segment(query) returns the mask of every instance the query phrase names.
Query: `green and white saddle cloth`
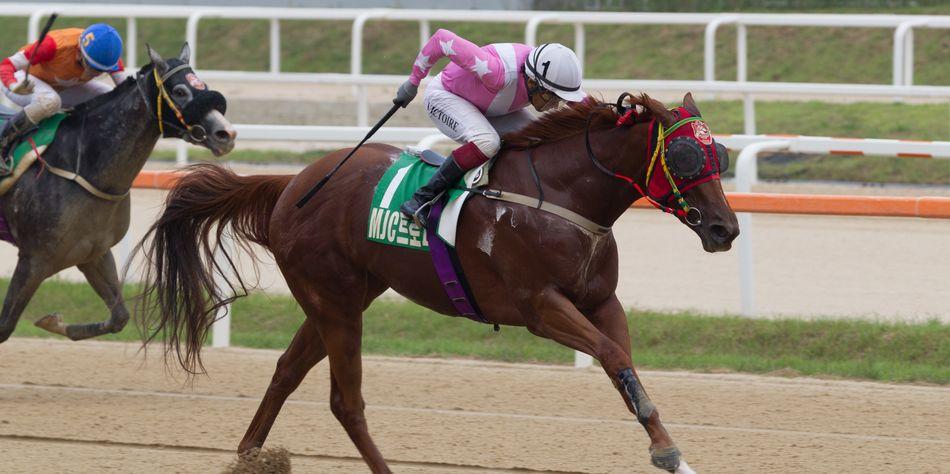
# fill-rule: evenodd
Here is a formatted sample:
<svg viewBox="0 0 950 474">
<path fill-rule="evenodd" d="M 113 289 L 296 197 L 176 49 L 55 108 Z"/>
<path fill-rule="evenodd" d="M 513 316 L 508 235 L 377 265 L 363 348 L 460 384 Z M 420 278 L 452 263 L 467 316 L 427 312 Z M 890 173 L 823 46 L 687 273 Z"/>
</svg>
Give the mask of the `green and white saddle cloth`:
<svg viewBox="0 0 950 474">
<path fill-rule="evenodd" d="M 410 198 L 417 189 L 427 183 L 437 170 L 435 166 L 426 163 L 419 158 L 420 150 L 410 147 L 401 153 L 396 161 L 386 172 L 376 186 L 369 214 L 368 240 L 382 244 L 427 251 L 429 237 L 425 229 L 421 229 L 399 211 L 399 207 Z M 438 231 L 439 237 L 449 245 L 454 247 L 457 224 L 462 207 L 471 193 L 458 188 L 464 187 L 473 188 L 487 184 L 487 177 L 492 161 L 469 171 L 449 193 L 449 200 L 446 204 L 441 217 Z"/>
<path fill-rule="evenodd" d="M 1 166 L 8 169 L 12 169 L 12 173 L 6 176 L 0 177 L 0 196 L 6 193 L 41 155 L 54 138 L 61 122 L 66 117 L 66 113 L 58 113 L 44 120 L 39 124 L 38 129 L 28 136 L 34 143 L 25 138 L 14 148 L 10 157 L 0 158 L 3 162 Z M 6 120 L 0 119 L 0 128 Z M 36 145 L 35 150 L 32 143 Z"/>
</svg>

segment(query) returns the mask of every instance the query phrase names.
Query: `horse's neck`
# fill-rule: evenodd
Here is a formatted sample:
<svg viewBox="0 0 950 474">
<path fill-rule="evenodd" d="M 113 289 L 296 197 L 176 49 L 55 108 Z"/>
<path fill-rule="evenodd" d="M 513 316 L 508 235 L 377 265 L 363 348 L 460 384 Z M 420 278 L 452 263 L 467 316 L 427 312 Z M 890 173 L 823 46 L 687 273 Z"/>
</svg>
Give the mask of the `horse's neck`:
<svg viewBox="0 0 950 474">
<path fill-rule="evenodd" d="M 597 169 L 587 154 L 584 135 L 580 134 L 570 138 L 541 146 L 529 151 L 511 150 L 505 158 L 518 170 L 509 177 L 501 179 L 500 188 L 533 196 L 537 195 L 536 186 L 527 166 L 527 152 L 531 155 L 544 190 L 545 200 L 568 208 L 602 225 L 612 225 L 640 195 L 632 186 Z M 639 182 L 645 166 L 641 163 L 645 145 L 626 129 L 613 129 L 605 131 L 591 132 L 591 143 L 595 156 L 608 170 L 632 177 Z"/>
<path fill-rule="evenodd" d="M 80 174 L 104 191 L 112 193 L 122 193 L 130 188 L 134 179 L 144 166 L 159 138 L 157 123 L 143 99 L 142 94 L 137 85 L 123 89 L 113 100 L 96 108 L 79 112 L 76 117 L 81 129 L 76 135 L 77 145 L 74 152 L 64 158 L 71 169 L 78 164 Z"/>
</svg>

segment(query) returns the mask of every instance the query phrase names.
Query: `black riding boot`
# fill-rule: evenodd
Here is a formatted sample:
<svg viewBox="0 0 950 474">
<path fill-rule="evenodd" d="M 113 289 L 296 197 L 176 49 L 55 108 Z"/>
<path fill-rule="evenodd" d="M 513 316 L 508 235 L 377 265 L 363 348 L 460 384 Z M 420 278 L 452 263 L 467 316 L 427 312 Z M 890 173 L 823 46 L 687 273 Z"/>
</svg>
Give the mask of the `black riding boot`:
<svg viewBox="0 0 950 474">
<path fill-rule="evenodd" d="M 7 166 L 7 156 L 11 150 L 10 147 L 22 136 L 36 127 L 23 110 L 20 110 L 6 122 L 0 135 L 0 154 L 3 158 L 0 162 L 0 176 L 4 176 L 12 173 L 12 157 L 10 160 L 10 166 Z"/>
<path fill-rule="evenodd" d="M 426 185 L 415 191 L 412 198 L 401 205 L 400 211 L 409 218 L 414 220 L 421 228 L 427 228 L 427 221 L 426 223 L 427 211 L 423 208 L 437 196 L 449 188 L 463 176 L 467 170 L 462 169 L 456 162 L 453 156 L 449 155 Z"/>
</svg>

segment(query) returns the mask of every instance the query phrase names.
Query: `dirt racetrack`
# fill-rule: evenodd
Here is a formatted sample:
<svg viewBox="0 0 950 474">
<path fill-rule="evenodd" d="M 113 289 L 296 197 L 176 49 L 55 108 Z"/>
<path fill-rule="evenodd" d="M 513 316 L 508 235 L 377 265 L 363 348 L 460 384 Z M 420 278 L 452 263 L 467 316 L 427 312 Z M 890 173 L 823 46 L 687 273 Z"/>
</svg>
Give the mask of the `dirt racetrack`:
<svg viewBox="0 0 950 474">
<path fill-rule="evenodd" d="M 154 349 L 146 361 L 134 344 L 13 339 L 0 346 L 0 472 L 220 472 L 229 462 L 269 380 L 280 352 L 242 349 L 207 349 L 205 358 L 210 375 L 185 386 L 180 372 L 167 373 Z M 648 466 L 647 439 L 600 370 L 464 361 L 367 357 L 364 363 L 364 392 L 370 429 L 395 472 L 424 473 L 467 472 L 660 472 Z M 672 434 L 696 472 L 950 472 L 950 388 L 741 375 L 643 371 L 642 376 Z M 292 452 L 294 472 L 319 473 L 366 472 L 365 465 L 328 409 L 328 368 L 324 361 L 314 370 L 284 408 L 271 433 L 268 446 L 283 446 Z"/>
</svg>

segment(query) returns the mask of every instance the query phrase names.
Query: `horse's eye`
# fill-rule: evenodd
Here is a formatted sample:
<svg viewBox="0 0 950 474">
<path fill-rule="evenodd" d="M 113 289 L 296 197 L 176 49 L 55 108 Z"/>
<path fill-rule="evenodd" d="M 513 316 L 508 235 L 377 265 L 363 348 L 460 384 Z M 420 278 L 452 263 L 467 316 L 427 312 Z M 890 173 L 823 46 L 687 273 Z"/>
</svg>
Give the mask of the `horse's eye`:
<svg viewBox="0 0 950 474">
<path fill-rule="evenodd" d="M 190 96 L 190 92 L 187 87 L 187 86 L 179 84 L 173 88 L 172 92 L 175 97 L 180 98 L 187 98 Z"/>
</svg>

